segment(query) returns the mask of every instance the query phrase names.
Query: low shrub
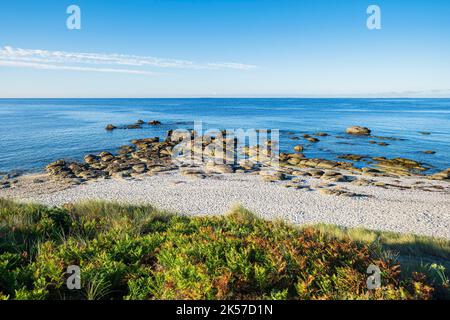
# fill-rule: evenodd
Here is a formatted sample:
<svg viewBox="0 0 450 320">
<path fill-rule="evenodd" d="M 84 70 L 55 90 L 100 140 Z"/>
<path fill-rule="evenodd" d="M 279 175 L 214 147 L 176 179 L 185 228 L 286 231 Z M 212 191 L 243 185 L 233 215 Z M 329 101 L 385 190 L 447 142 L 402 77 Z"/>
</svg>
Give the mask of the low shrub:
<svg viewBox="0 0 450 320">
<path fill-rule="evenodd" d="M 433 266 L 443 280 L 441 284 L 414 270 L 403 273 L 399 263 L 387 255 L 383 255 L 371 245 L 328 234 L 320 228 L 298 228 L 279 222 L 264 221 L 241 209 L 222 217 L 188 217 L 160 212 L 150 207 L 128 207 L 110 203 L 94 202 L 55 208 L 15 203 L 0 199 L 0 299 L 299 299 L 426 299 L 441 298 L 448 294 L 448 277 L 441 267 Z M 68 290 L 66 269 L 72 264 L 81 268 L 81 290 Z M 371 290 L 367 288 L 367 267 L 372 264 L 381 269 L 381 288 Z"/>
</svg>

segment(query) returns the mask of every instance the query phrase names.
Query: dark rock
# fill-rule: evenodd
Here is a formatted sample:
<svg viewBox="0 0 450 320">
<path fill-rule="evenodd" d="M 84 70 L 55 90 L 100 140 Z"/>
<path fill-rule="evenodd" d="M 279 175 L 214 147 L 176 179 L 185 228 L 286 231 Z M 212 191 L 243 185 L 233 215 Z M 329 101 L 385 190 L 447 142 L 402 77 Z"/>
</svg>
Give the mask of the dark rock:
<svg viewBox="0 0 450 320">
<path fill-rule="evenodd" d="M 313 137 L 309 137 L 305 139 L 312 143 L 316 143 L 320 141 L 319 139 Z"/>
<path fill-rule="evenodd" d="M 142 126 L 139 124 L 132 124 L 130 125 L 126 125 L 125 128 L 128 129 L 142 129 Z"/>
<path fill-rule="evenodd" d="M 343 159 L 354 161 L 360 161 L 365 158 L 366 158 L 365 156 L 361 155 L 349 154 L 344 155 L 338 156 L 338 158 Z"/>
<path fill-rule="evenodd" d="M 156 126 L 157 125 L 161 125 L 162 123 L 161 122 L 156 120 L 153 120 L 148 123 L 150 125 Z"/>
<path fill-rule="evenodd" d="M 111 131 L 115 129 L 117 129 L 117 127 L 111 124 L 108 124 L 105 129 L 109 131 Z"/>
</svg>

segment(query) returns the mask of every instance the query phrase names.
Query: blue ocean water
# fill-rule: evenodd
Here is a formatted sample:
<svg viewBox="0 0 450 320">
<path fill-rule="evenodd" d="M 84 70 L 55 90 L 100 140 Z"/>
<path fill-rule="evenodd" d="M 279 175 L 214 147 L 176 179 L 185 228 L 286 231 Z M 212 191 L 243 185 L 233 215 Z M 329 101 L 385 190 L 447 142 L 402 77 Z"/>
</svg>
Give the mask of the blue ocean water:
<svg viewBox="0 0 450 320">
<path fill-rule="evenodd" d="M 167 129 L 192 128 L 194 120 L 203 121 L 203 128 L 232 129 L 280 129 L 280 151 L 291 151 L 292 147 L 300 143 L 307 146 L 305 156 L 333 159 L 345 152 L 370 156 L 404 157 L 421 161 L 432 167 L 431 172 L 450 167 L 450 99 L 0 99 L 0 172 L 7 172 L 12 170 L 39 171 L 48 163 L 61 158 L 79 160 L 87 153 L 93 153 L 105 150 L 114 151 L 120 146 L 128 143 L 132 139 L 165 135 Z M 368 137 L 347 137 L 343 131 L 352 124 L 371 127 L 373 135 L 399 138 L 403 140 L 387 141 L 390 145 L 386 147 L 370 144 Z M 139 118 L 148 121 L 156 119 L 162 122 L 163 126 L 146 126 L 141 130 L 116 130 L 108 133 L 104 128 L 109 123 L 120 125 L 135 123 Z M 330 133 L 329 137 L 318 137 L 321 141 L 316 144 L 308 144 L 300 135 L 305 133 L 312 134 L 319 131 Z M 300 137 L 300 141 L 290 140 L 290 130 Z M 425 149 L 438 152 L 433 155 L 422 154 Z M 431 132 L 425 136 L 419 132 Z"/>
</svg>

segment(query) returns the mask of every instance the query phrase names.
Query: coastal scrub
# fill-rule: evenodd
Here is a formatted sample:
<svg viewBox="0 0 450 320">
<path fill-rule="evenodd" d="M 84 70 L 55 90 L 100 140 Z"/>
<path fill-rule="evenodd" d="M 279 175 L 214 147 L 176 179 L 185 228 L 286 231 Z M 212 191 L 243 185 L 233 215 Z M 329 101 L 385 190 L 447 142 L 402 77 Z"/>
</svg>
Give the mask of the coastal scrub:
<svg viewBox="0 0 450 320">
<path fill-rule="evenodd" d="M 297 228 L 277 221 L 263 221 L 241 207 L 224 217 L 189 217 L 162 212 L 146 206 L 123 206 L 113 203 L 93 202 L 66 205 L 60 209 L 31 204 L 20 204 L 0 199 L 0 299 L 278 299 L 428 299 L 448 297 L 448 274 L 438 263 L 427 269 L 404 271 L 395 256 L 383 248 L 381 242 L 368 244 L 361 238 L 354 242 L 347 234 L 327 231 L 324 227 Z M 66 285 L 67 268 L 73 264 L 81 268 L 81 290 L 69 290 Z M 381 287 L 372 291 L 367 288 L 367 267 L 372 264 L 381 269 Z M 449 242 L 442 240 L 440 246 L 442 255 L 448 254 Z"/>
</svg>

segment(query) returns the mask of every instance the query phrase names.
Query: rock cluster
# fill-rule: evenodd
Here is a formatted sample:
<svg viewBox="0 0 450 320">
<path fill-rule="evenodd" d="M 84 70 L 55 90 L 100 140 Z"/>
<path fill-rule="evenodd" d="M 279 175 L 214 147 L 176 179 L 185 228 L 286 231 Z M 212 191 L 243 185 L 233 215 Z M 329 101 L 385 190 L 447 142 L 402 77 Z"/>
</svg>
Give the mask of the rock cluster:
<svg viewBox="0 0 450 320">
<path fill-rule="evenodd" d="M 389 159 L 382 157 L 376 157 L 372 159 L 377 161 L 376 167 L 386 172 L 395 174 L 401 176 L 409 176 L 421 173 L 422 172 L 428 170 L 428 168 L 424 167 L 421 163 L 414 160 L 403 158 L 397 158 Z"/>
<path fill-rule="evenodd" d="M 118 129 L 142 129 L 143 127 L 146 123 L 144 120 L 140 119 L 135 123 L 126 125 L 118 126 L 112 124 L 108 124 L 105 128 L 105 130 L 110 131 L 112 131 Z M 146 124 L 153 126 L 161 125 L 162 124 L 160 121 L 156 120 L 151 120 L 153 121 L 150 121 Z"/>
<path fill-rule="evenodd" d="M 313 177 L 327 184 L 352 182 L 357 185 L 375 185 L 375 182 L 347 175 L 354 174 L 371 177 L 388 176 L 408 176 L 420 174 L 429 169 L 422 164 L 414 160 L 403 158 L 388 159 L 383 157 L 372 158 L 377 168 L 356 168 L 353 162 L 328 160 L 317 158 L 307 158 L 302 152 L 306 149 L 301 144 L 294 147 L 295 153 L 274 152 L 278 147 L 276 142 L 269 140 L 255 146 L 241 146 L 237 138 L 224 131 L 213 134 L 200 136 L 193 130 L 174 131 L 169 129 L 166 139 L 162 141 L 157 137 L 132 140 L 130 145 L 121 146 L 115 154 L 105 151 L 98 154 L 87 154 L 82 163 L 59 160 L 46 166 L 46 171 L 55 179 L 72 184 L 79 184 L 89 180 L 113 178 L 118 179 L 139 177 L 145 174 L 151 175 L 180 168 L 181 175 L 194 178 L 203 178 L 213 175 L 228 174 L 236 172 L 259 174 L 264 181 L 271 182 L 290 180 L 287 187 L 303 188 L 294 180 L 300 177 Z M 107 130 L 140 127 L 145 124 L 157 126 L 162 123 L 155 120 L 148 122 L 139 120 L 134 124 L 123 127 L 108 125 Z M 355 135 L 370 135 L 370 129 L 363 127 L 349 127 L 347 133 Z M 345 154 L 337 158 L 357 162 L 369 158 L 363 155 Z M 442 172 L 429 176 L 430 179 L 449 180 L 450 168 Z M 303 138 L 311 142 L 317 142 L 320 140 L 304 133 Z M 10 182 L 1 182 L 0 188 L 10 187 Z M 328 133 L 318 132 L 316 136 L 327 137 Z M 278 169 L 273 170 L 273 164 L 279 164 Z"/>
<path fill-rule="evenodd" d="M 137 176 L 149 172 L 160 172 L 164 170 L 170 170 L 172 165 L 170 159 L 171 150 L 175 144 L 169 141 L 160 142 L 158 138 L 133 140 L 131 145 L 122 146 L 119 150 L 117 155 L 105 151 L 95 155 L 89 154 L 84 157 L 84 163 L 70 162 L 63 160 L 58 160 L 50 164 L 46 167 L 46 171 L 55 179 L 70 183 L 78 184 L 89 180 L 93 180 L 103 178 L 123 178 Z"/>
</svg>

